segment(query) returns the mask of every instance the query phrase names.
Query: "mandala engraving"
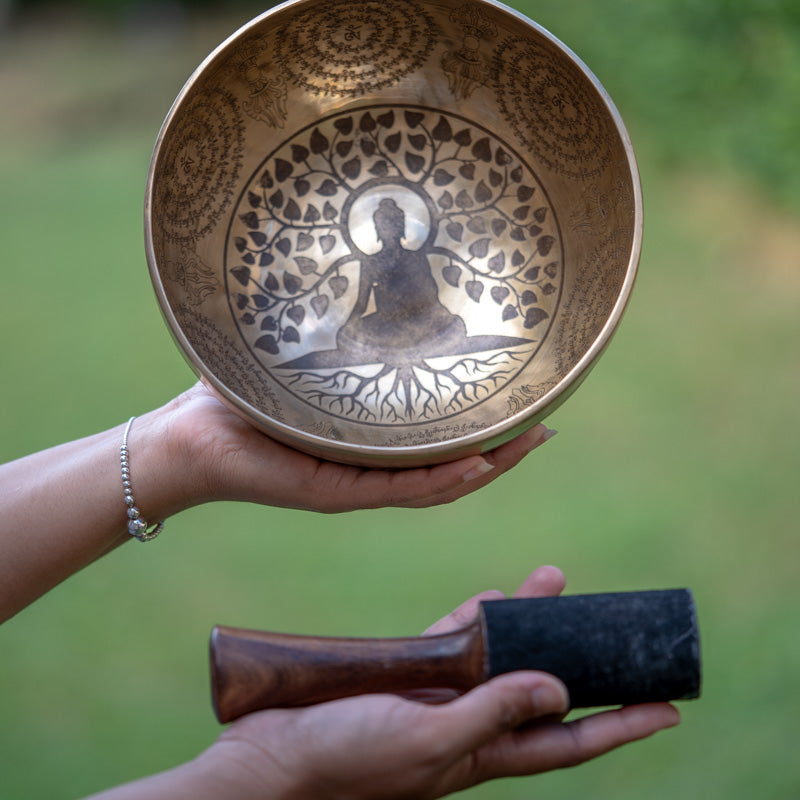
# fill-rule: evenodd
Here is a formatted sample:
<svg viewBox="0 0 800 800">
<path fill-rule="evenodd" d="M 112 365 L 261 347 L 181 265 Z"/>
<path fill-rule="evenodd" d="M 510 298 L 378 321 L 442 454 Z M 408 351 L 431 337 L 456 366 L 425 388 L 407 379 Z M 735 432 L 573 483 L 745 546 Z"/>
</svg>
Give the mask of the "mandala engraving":
<svg viewBox="0 0 800 800">
<path fill-rule="evenodd" d="M 438 32 L 432 19 L 423 6 L 411 0 L 330 0 L 330 2 L 300 12 L 283 27 L 276 38 L 276 58 L 282 65 L 287 80 L 317 95 L 353 97 L 385 89 L 418 69 L 428 57 L 438 37 Z"/>
<path fill-rule="evenodd" d="M 295 134 L 268 156 L 252 176 L 231 215 L 225 258 L 226 289 L 233 314 L 245 343 L 267 372 L 287 390 L 320 411 L 364 424 L 407 425 L 444 419 L 476 406 L 502 389 L 526 366 L 547 336 L 560 299 L 563 269 L 559 228 L 543 186 L 515 152 L 479 125 L 457 115 L 420 107 L 383 105 L 335 114 Z"/>
<path fill-rule="evenodd" d="M 494 87 L 501 112 L 518 138 L 548 169 L 573 179 L 585 180 L 601 173 L 610 161 L 612 136 L 607 118 L 598 96 L 590 90 L 585 76 L 576 65 L 548 45 L 527 37 L 509 37 L 497 47 L 494 57 Z"/>
<path fill-rule="evenodd" d="M 154 217 L 161 223 L 165 235 L 170 241 L 190 244 L 208 234 L 223 216 L 235 196 L 235 188 L 242 164 L 244 125 L 234 97 L 223 89 L 207 88 L 189 99 L 176 128 L 162 146 L 160 170 L 162 177 L 156 188 Z"/>
<path fill-rule="evenodd" d="M 497 28 L 485 15 L 479 5 L 468 3 L 451 12 L 450 20 L 462 29 L 463 36 L 459 48 L 445 52 L 442 58 L 442 67 L 448 78 L 450 89 L 456 99 L 463 100 L 468 99 L 476 88 L 489 82 L 491 73 L 491 63 L 480 51 L 481 41 L 493 39 L 497 34 Z"/>
</svg>

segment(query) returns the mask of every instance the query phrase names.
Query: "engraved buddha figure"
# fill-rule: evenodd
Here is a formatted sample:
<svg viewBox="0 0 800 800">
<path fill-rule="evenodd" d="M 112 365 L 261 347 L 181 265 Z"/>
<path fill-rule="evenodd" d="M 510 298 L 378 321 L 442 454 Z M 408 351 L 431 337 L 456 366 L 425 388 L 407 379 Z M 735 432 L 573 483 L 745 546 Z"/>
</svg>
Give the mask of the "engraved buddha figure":
<svg viewBox="0 0 800 800">
<path fill-rule="evenodd" d="M 336 334 L 336 349 L 311 352 L 283 364 L 279 368 L 310 370 L 383 363 L 385 373 L 393 368 L 404 368 L 422 364 L 426 359 L 466 354 L 531 345 L 532 340 L 504 335 L 469 335 L 464 320 L 446 308 L 439 298 L 439 291 L 425 249 L 410 250 L 401 243 L 405 236 L 405 213 L 393 198 L 382 198 L 372 217 L 380 249 L 360 259 L 358 294 L 347 319 Z"/>
<path fill-rule="evenodd" d="M 397 365 L 417 363 L 427 357 L 447 354 L 460 348 L 468 334 L 463 320 L 446 309 L 439 299 L 437 285 L 433 277 L 428 259 L 424 252 L 406 249 L 402 243 L 405 233 L 405 213 L 392 198 L 383 198 L 373 216 L 376 235 L 381 244 L 379 251 L 365 257 L 362 262 L 358 295 L 350 316 L 337 335 L 337 345 L 340 350 L 355 355 L 359 362 L 376 361 Z"/>
</svg>

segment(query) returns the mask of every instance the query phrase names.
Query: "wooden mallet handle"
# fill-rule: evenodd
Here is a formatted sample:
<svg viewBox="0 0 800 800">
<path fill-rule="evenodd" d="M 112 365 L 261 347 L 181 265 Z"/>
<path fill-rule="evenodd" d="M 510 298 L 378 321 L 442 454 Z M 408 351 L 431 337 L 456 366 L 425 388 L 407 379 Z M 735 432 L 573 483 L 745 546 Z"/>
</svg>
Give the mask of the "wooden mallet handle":
<svg viewBox="0 0 800 800">
<path fill-rule="evenodd" d="M 417 689 L 448 688 L 465 691 L 484 680 L 485 664 L 480 626 L 477 621 L 469 626 L 448 634 L 424 637 L 370 639 L 302 636 L 217 626 L 213 629 L 210 642 L 212 702 L 219 721 L 225 723 L 247 713 L 264 708 L 302 706 L 364 693 L 399 692 Z"/>
<path fill-rule="evenodd" d="M 217 626 L 212 633 L 210 647 L 213 706 L 220 721 L 226 723 L 248 712 L 266 708 L 301 706 L 359 694 L 384 692 L 401 693 L 417 689 L 450 689 L 463 692 L 497 675 L 525 668 L 553 673 L 567 685 L 572 707 L 616 705 L 695 698 L 700 692 L 700 651 L 693 596 L 687 589 L 484 601 L 474 623 L 453 632 L 426 637 L 369 639 L 301 636 Z"/>
</svg>

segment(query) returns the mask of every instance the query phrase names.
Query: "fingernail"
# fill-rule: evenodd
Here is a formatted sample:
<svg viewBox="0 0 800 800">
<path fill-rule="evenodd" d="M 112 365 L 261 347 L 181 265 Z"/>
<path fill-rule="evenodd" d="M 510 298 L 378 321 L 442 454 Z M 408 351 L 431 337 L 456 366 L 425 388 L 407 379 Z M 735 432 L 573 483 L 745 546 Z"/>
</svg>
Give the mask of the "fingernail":
<svg viewBox="0 0 800 800">
<path fill-rule="evenodd" d="M 531 430 L 532 441 L 529 443 L 528 450 L 529 453 L 556 435 L 559 431 L 546 427 L 544 424 L 540 423 Z"/>
<path fill-rule="evenodd" d="M 569 699 L 566 688 L 556 683 L 546 683 L 535 687 L 532 691 L 532 698 L 537 712 L 543 715 L 547 714 L 560 713 L 567 711 L 569 707 Z"/>
<path fill-rule="evenodd" d="M 475 479 L 494 469 L 494 465 L 489 462 L 485 459 L 481 458 L 481 461 L 479 462 L 472 468 L 463 474 L 462 479 L 464 483 Z"/>
</svg>

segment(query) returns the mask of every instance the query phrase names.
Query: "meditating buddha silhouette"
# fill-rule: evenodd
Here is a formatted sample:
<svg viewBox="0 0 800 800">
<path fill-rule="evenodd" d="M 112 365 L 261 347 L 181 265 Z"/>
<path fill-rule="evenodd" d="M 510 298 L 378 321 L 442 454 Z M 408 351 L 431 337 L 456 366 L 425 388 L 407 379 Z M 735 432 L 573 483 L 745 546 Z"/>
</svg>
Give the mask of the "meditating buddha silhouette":
<svg viewBox="0 0 800 800">
<path fill-rule="evenodd" d="M 492 335 L 468 336 L 464 320 L 443 306 L 425 249 L 409 250 L 401 243 L 405 235 L 405 213 L 392 198 L 382 198 L 373 215 L 375 231 L 381 246 L 377 253 L 362 255 L 357 298 L 349 316 L 336 335 L 337 349 L 310 353 L 280 365 L 280 368 L 319 369 L 382 363 L 387 367 L 404 367 L 419 364 L 429 358 L 473 353 L 532 344 L 529 339 Z"/>
</svg>

